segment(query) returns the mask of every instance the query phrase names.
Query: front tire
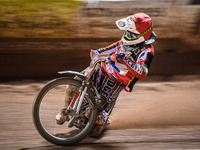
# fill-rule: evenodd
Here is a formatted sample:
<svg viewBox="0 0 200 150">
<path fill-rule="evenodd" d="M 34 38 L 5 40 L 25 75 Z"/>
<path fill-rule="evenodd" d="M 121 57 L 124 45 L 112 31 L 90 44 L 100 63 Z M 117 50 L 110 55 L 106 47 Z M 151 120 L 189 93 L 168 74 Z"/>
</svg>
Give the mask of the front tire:
<svg viewBox="0 0 200 150">
<path fill-rule="evenodd" d="M 81 85 L 81 81 L 64 77 L 65 78 L 61 78 L 55 79 L 51 81 L 46 85 L 45 85 L 35 98 L 33 106 L 33 120 L 36 128 L 41 135 L 43 137 L 48 141 L 54 144 L 61 145 L 69 145 L 74 144 L 81 141 L 83 139 L 89 134 L 92 129 L 94 125 L 97 113 L 97 109 L 94 105 L 90 105 L 88 102 L 88 106 L 90 109 L 90 117 L 86 120 L 85 125 L 83 129 L 79 129 L 74 126 L 71 128 L 67 128 L 66 123 L 62 125 L 59 125 L 55 123 L 55 118 L 56 114 L 60 111 L 64 104 L 65 89 L 66 85 L 76 86 L 78 90 Z M 87 90 L 87 96 L 83 97 L 85 101 L 94 101 L 94 97 L 90 90 Z"/>
</svg>

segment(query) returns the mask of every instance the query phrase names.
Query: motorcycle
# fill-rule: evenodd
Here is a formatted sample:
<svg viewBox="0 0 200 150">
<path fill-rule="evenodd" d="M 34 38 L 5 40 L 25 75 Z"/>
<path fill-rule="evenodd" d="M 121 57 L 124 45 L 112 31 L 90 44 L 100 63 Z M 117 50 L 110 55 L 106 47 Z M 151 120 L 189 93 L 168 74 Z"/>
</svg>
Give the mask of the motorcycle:
<svg viewBox="0 0 200 150">
<path fill-rule="evenodd" d="M 54 144 L 59 145 L 68 145 L 75 144 L 79 142 L 84 139 L 88 135 L 90 135 L 92 131 L 95 127 L 96 123 L 99 113 L 104 113 L 108 116 L 110 115 L 115 104 L 116 98 L 118 94 L 123 87 L 120 86 L 115 94 L 115 99 L 108 98 L 106 99 L 102 98 L 102 95 L 108 94 L 104 92 L 100 94 L 98 87 L 97 81 L 99 76 L 99 72 L 101 68 L 101 61 L 105 62 L 110 61 L 110 56 L 97 54 L 95 51 L 91 51 L 91 61 L 90 65 L 87 69 L 87 71 L 80 72 L 70 71 L 62 71 L 58 73 L 66 77 L 57 78 L 47 83 L 40 91 L 36 97 L 34 101 L 33 108 L 33 120 L 36 128 L 42 137 L 48 141 Z M 70 109 L 68 110 L 68 114 L 69 120 L 62 125 L 55 124 L 55 117 L 58 112 L 62 109 L 65 96 L 66 96 L 65 89 L 69 85 L 75 89 L 75 93 L 70 103 Z M 110 92 L 109 85 L 113 86 L 118 83 L 112 79 L 106 78 L 107 84 L 103 83 L 105 90 Z M 101 133 L 104 129 L 109 122 L 109 117 L 103 118 L 104 122 L 101 126 Z"/>
</svg>

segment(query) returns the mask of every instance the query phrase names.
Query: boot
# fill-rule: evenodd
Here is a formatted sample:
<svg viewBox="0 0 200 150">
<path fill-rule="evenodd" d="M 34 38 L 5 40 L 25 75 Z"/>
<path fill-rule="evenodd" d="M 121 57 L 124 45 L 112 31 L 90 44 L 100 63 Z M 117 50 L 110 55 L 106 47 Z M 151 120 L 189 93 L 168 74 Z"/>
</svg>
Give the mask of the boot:
<svg viewBox="0 0 200 150">
<path fill-rule="evenodd" d="M 106 129 L 106 126 L 110 124 L 111 122 L 111 121 L 108 116 L 108 114 L 104 111 L 102 112 L 101 112 L 98 114 L 96 119 L 94 128 L 92 130 L 89 135 L 94 138 L 100 137 Z"/>
</svg>

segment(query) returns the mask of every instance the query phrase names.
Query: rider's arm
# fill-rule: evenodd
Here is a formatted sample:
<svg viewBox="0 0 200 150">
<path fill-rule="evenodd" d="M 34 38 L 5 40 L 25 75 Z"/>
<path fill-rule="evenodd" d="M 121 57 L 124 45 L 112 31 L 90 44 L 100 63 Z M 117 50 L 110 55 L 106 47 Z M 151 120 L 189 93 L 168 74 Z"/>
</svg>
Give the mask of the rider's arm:
<svg viewBox="0 0 200 150">
<path fill-rule="evenodd" d="M 134 75 L 136 77 L 140 79 L 141 79 L 145 78 L 148 73 L 148 71 L 150 67 L 150 65 L 153 59 L 153 54 L 151 50 L 149 50 L 151 49 L 147 50 L 142 53 L 141 54 L 138 58 L 139 59 L 135 62 L 126 55 L 122 57 L 122 58 L 119 62 L 127 66 L 128 69 L 130 73 Z"/>
<path fill-rule="evenodd" d="M 146 65 L 143 63 L 140 64 L 136 62 L 133 62 L 129 57 L 125 56 L 121 59 L 120 63 L 121 63 L 127 66 L 128 69 L 130 73 L 131 73 L 138 78 L 141 79 L 145 78 L 148 73 L 148 69 Z"/>
<path fill-rule="evenodd" d="M 101 48 L 97 50 L 96 51 L 95 49 L 96 53 L 101 54 L 112 54 L 116 52 L 117 51 L 118 51 L 120 44 L 121 46 L 122 41 L 120 41 L 122 40 L 118 41 L 104 48 Z"/>
</svg>

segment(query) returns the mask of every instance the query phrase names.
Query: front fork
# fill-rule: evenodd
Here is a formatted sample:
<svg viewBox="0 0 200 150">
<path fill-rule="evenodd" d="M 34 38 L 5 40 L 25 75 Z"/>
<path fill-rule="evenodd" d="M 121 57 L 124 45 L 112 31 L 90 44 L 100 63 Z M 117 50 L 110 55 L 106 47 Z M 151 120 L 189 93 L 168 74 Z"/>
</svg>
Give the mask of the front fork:
<svg viewBox="0 0 200 150">
<path fill-rule="evenodd" d="M 80 115 L 80 111 L 81 107 L 84 97 L 85 94 L 87 90 L 87 86 L 84 85 L 82 88 L 83 89 L 82 93 L 79 94 L 81 95 L 77 98 L 81 97 L 80 98 L 79 100 L 76 100 L 75 105 L 74 104 L 73 109 L 75 113 L 75 115 Z"/>
<path fill-rule="evenodd" d="M 70 103 L 70 106 L 72 110 L 72 118 L 68 121 L 67 125 L 68 127 L 72 127 L 74 122 L 79 115 L 80 117 L 80 112 L 81 108 L 84 98 L 85 95 L 87 91 L 88 87 L 84 81 L 82 81 L 82 84 L 77 93 L 78 94 L 76 97 L 76 94 L 72 100 L 73 102 Z"/>
</svg>

